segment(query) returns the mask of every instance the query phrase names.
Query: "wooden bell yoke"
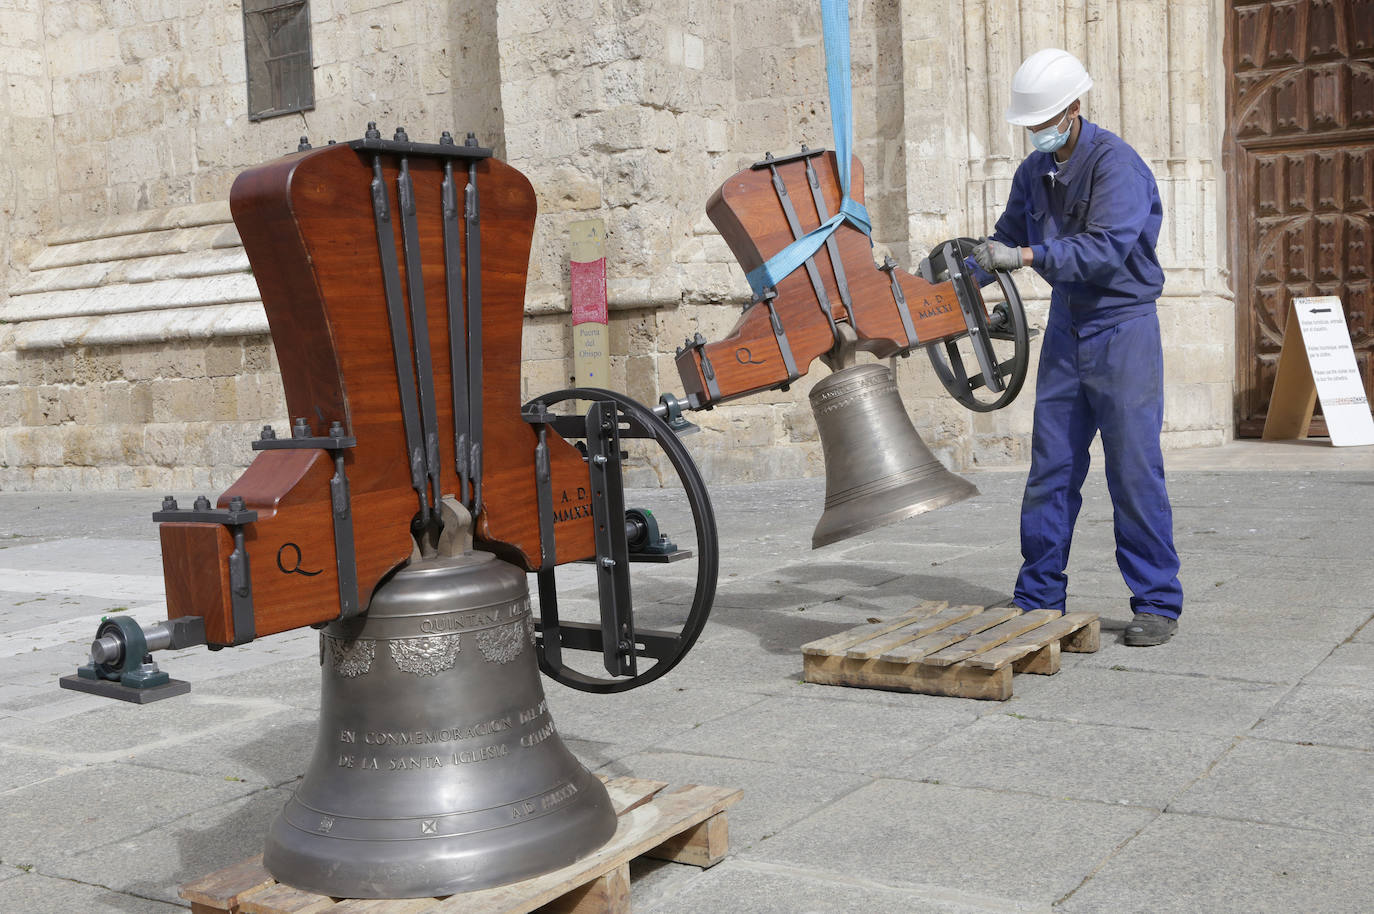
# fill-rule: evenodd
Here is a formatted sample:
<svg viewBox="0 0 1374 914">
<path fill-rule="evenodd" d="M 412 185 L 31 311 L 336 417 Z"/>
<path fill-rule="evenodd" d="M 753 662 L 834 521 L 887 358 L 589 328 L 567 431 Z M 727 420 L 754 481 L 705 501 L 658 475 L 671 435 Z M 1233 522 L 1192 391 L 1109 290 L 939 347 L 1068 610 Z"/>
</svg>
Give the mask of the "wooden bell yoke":
<svg viewBox="0 0 1374 914">
<path fill-rule="evenodd" d="M 453 496 L 475 515 L 475 537 L 485 548 L 530 571 L 595 556 L 591 487 L 584 455 L 555 431 L 532 425 L 521 415 L 520 378 L 524 291 L 537 202 L 528 179 L 474 143 L 411 143 L 402 130 L 387 141 L 371 126 L 365 139 L 301 151 L 241 174 L 231 188 L 231 209 L 261 292 L 279 361 L 289 415 L 295 418 L 289 437 L 265 428 L 253 462 L 211 509 L 207 499 L 188 509 L 167 501 L 158 513 L 170 618 L 202 616 L 210 646 L 240 644 L 260 636 L 361 613 L 381 580 L 410 557 L 416 541 L 437 536 L 442 497 Z"/>
<path fill-rule="evenodd" d="M 677 365 L 691 407 L 704 408 L 767 389 L 784 388 L 806 372 L 817 357 L 829 355 L 837 368 L 845 345 L 884 358 L 943 342 L 950 364 L 940 378 L 956 397 L 977 410 L 971 391 L 983 387 L 1003 395 L 997 405 L 1006 405 L 1025 374 L 1025 321 L 1015 287 L 1004 273 L 998 275 L 1009 305 L 990 316 L 977 282 L 963 266 L 965 249 L 956 240 L 939 245 L 923 265 L 921 277 L 900 269 L 891 258 L 876 266 L 869 237 L 845 220 L 834 231 L 822 249 L 747 306 L 733 330 L 721 341 L 709 342 L 700 334 L 677 351 Z M 706 212 L 747 274 L 838 212 L 842 194 L 834 152 L 803 147 L 801 152 L 776 158 L 770 155 L 727 180 L 709 199 Z M 980 373 L 970 376 L 954 343 L 970 337 Z M 851 198 L 863 203 L 863 170 L 858 158 L 852 158 Z M 989 340 L 1014 340 L 1017 350 L 1011 359 L 999 363 Z"/>
</svg>

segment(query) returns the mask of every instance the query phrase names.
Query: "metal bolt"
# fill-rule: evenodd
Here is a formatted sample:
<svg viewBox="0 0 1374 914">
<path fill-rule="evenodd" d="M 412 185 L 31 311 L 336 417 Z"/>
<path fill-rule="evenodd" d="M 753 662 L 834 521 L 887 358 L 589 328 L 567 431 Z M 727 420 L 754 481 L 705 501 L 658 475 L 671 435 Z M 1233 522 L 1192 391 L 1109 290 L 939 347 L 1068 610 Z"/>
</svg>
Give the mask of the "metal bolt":
<svg viewBox="0 0 1374 914">
<path fill-rule="evenodd" d="M 443 131 L 439 143 L 442 145 L 455 145 L 452 135 L 449 131 Z"/>
<path fill-rule="evenodd" d="M 368 121 L 365 133 L 365 138 L 370 139 L 380 139 L 380 134 L 375 121 Z"/>
<path fill-rule="evenodd" d="M 194 509 L 198 511 L 204 511 L 210 509 L 210 500 L 204 495 L 200 495 L 195 500 L 194 505 Z"/>
<path fill-rule="evenodd" d="M 597 465 L 603 465 L 608 462 L 608 458 L 605 455 L 597 454 L 592 456 L 592 462 Z"/>
<path fill-rule="evenodd" d="M 340 421 L 333 421 L 329 430 L 330 437 L 336 438 L 340 438 L 344 437 L 344 429 Z"/>
<path fill-rule="evenodd" d="M 307 136 L 302 135 L 299 140 L 297 151 L 304 151 L 312 148 Z"/>
<path fill-rule="evenodd" d="M 235 512 L 239 512 L 245 510 L 245 504 L 244 499 L 240 496 L 232 496 L 229 502 L 229 509 Z"/>
<path fill-rule="evenodd" d="M 608 569 L 614 568 L 616 564 L 616 560 L 608 556 L 600 559 L 601 566 Z"/>
<path fill-rule="evenodd" d="M 162 510 L 167 511 L 177 510 L 178 506 L 175 497 L 169 495 L 163 497 L 162 504 Z"/>
<path fill-rule="evenodd" d="M 274 429 L 271 425 L 263 425 L 260 435 L 260 440 L 275 440 L 277 436 Z"/>
<path fill-rule="evenodd" d="M 312 436 L 312 430 L 306 418 L 300 417 L 295 420 L 292 431 L 293 438 L 306 438 Z"/>
<path fill-rule="evenodd" d="M 408 142 L 408 135 L 403 127 L 397 127 L 394 135 L 393 140 L 397 142 Z"/>
</svg>

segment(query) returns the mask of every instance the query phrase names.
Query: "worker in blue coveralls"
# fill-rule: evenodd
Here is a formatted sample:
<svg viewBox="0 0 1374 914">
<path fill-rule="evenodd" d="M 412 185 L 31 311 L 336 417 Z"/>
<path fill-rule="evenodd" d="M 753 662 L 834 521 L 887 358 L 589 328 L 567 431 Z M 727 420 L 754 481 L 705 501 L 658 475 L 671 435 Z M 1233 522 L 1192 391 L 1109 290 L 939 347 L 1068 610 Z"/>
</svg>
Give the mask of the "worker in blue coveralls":
<svg viewBox="0 0 1374 914">
<path fill-rule="evenodd" d="M 984 271 L 1032 268 L 1053 287 L 1040 360 L 1035 402 L 1031 465 L 1023 498 L 1020 531 L 1023 562 L 1014 590 L 1014 603 L 1022 609 L 1065 609 L 1070 546 L 1094 434 L 1101 432 L 1107 482 L 1113 506 L 1117 564 L 1132 595 L 1133 619 L 1123 634 L 1127 646 L 1159 645 L 1173 637 L 1183 603 L 1160 442 L 1163 406 L 1161 338 L 1156 306 L 1165 279 L 1155 249 L 1162 218 L 1161 200 L 1151 170 L 1124 140 L 1080 116 L 1080 98 L 1093 84 L 1081 62 L 1063 49 L 1044 49 L 1027 58 L 1014 75 L 1006 120 L 1028 130 L 1034 150 L 1017 169 L 1008 201 L 992 235 L 974 249 L 973 258 Z"/>
</svg>

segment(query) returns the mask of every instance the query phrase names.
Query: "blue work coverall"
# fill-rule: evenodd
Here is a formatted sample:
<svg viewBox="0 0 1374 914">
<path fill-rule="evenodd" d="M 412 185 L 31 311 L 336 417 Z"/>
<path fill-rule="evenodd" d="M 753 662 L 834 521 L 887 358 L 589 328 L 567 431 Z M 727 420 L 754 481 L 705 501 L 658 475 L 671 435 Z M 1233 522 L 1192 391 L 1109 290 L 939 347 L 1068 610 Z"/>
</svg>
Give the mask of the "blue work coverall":
<svg viewBox="0 0 1374 914">
<path fill-rule="evenodd" d="M 1113 506 L 1117 564 L 1133 596 L 1131 610 L 1177 618 L 1183 605 L 1160 442 L 1163 409 L 1162 350 L 1156 304 L 1163 287 L 1163 271 L 1154 252 L 1163 214 L 1154 175 L 1131 147 L 1112 133 L 1083 119 L 1077 144 L 1067 162 L 1059 165 L 1051 153 L 1032 152 L 1018 168 L 1006 208 L 996 224 L 993 239 L 1032 250 L 1034 268 L 1052 287 L 1051 305 L 1041 353 L 1035 403 L 1031 466 L 1023 499 L 1020 531 L 1023 560 L 1013 599 L 1022 609 L 1065 609 L 1070 545 L 1095 432 L 1102 435 L 1106 477 Z"/>
</svg>

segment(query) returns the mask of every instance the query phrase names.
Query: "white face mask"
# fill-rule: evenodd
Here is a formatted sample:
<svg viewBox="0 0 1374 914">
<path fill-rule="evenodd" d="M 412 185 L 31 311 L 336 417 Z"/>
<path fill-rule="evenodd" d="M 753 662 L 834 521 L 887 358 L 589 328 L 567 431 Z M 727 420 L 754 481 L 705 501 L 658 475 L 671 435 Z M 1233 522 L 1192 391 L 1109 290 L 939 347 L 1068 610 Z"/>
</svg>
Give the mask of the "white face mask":
<svg viewBox="0 0 1374 914">
<path fill-rule="evenodd" d="M 1059 129 L 1059 124 L 1064 122 L 1064 117 L 1061 120 L 1039 131 L 1030 131 L 1030 137 L 1032 145 L 1041 152 L 1052 153 L 1063 147 L 1067 142 L 1071 131 L 1067 128 L 1061 133 Z M 1072 120 L 1069 120 L 1069 128 L 1072 124 Z"/>
</svg>

